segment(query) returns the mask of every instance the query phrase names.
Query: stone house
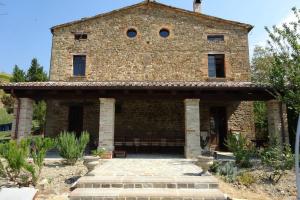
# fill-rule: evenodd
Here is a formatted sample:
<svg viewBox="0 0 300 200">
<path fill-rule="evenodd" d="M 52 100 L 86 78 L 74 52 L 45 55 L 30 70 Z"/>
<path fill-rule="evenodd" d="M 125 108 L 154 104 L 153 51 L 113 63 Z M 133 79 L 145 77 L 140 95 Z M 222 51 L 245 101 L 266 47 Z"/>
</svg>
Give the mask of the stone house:
<svg viewBox="0 0 300 200">
<path fill-rule="evenodd" d="M 289 139 L 282 133 L 286 126 L 286 116 L 281 103 L 275 100 L 268 92 L 269 88 L 251 83 L 249 58 L 248 33 L 254 28 L 250 25 L 201 14 L 201 1 L 194 0 L 194 10 L 190 11 L 172 7 L 153 1 L 148 0 L 137 4 L 107 13 L 52 27 L 51 31 L 53 36 L 52 43 L 50 75 L 50 82 L 2 84 L 1 88 L 15 96 L 15 118 L 12 135 L 15 138 L 22 138 L 30 133 L 32 116 L 32 104 L 34 100 L 46 99 L 47 105 L 46 130 L 44 135 L 54 137 L 64 130 L 73 131 L 77 134 L 86 129 L 91 135 L 91 148 L 104 147 L 109 151 L 120 150 L 155 153 L 160 152 L 185 154 L 186 157 L 194 157 L 200 154 L 203 148 L 225 149 L 224 143 L 228 134 L 236 132 L 246 135 L 250 140 L 255 138 L 253 111 L 253 101 L 258 100 L 267 101 L 269 110 L 269 132 L 278 135 L 285 141 Z"/>
</svg>

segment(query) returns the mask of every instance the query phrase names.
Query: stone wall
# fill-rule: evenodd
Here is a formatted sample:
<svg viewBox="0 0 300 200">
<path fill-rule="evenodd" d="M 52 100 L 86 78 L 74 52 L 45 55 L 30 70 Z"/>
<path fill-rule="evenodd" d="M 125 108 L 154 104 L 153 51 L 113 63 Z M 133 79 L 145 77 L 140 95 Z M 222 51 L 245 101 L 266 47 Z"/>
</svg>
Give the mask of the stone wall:
<svg viewBox="0 0 300 200">
<path fill-rule="evenodd" d="M 46 128 L 45 132 L 46 136 L 55 137 L 62 131 L 68 130 L 68 119 L 69 105 L 80 104 L 84 105 L 83 112 L 84 112 L 83 123 L 83 130 L 89 131 L 91 139 L 91 143 L 92 146 L 97 146 L 98 142 L 99 130 L 99 111 L 100 105 L 98 100 L 86 102 L 87 101 L 68 101 L 52 100 L 47 100 Z"/>
<path fill-rule="evenodd" d="M 123 10 L 82 22 L 54 29 L 53 34 L 53 40 L 50 79 L 54 81 L 113 81 L 118 80 L 143 81 L 147 80 L 152 81 L 203 81 L 208 79 L 208 54 L 213 53 L 218 53 L 225 54 L 225 62 L 226 80 L 242 81 L 246 81 L 250 80 L 250 72 L 248 52 L 248 30 L 243 27 L 221 21 L 193 15 L 158 5 L 151 4 Z M 87 55 L 87 60 L 86 77 L 76 78 L 72 76 L 73 55 L 82 54 Z M 207 42 L 207 34 L 225 34 L 225 42 Z M 84 32 L 88 34 L 88 40 L 74 41 L 74 32 Z M 137 37 L 132 39 L 127 37 L 126 33 L 129 28 L 135 28 L 138 33 Z M 161 28 L 166 28 L 170 30 L 170 36 L 167 38 L 163 38 L 158 34 Z"/>
<path fill-rule="evenodd" d="M 241 133 L 249 138 L 255 138 L 254 118 L 253 111 L 253 102 L 231 102 L 233 101 L 225 102 L 217 102 L 211 101 L 209 102 L 205 101 L 201 101 L 200 107 L 201 127 L 201 131 L 206 131 L 204 132 L 210 131 L 210 125 L 209 118 L 210 108 L 213 107 L 226 107 L 227 116 L 228 120 L 228 133 L 230 133 L 230 131 L 237 131 Z"/>
<path fill-rule="evenodd" d="M 151 139 L 155 138 L 159 139 L 161 138 L 172 139 L 170 138 L 184 139 L 184 107 L 183 100 L 161 99 L 117 99 L 116 103 L 116 107 L 115 138 L 138 138 Z"/>
<path fill-rule="evenodd" d="M 146 139 L 157 138 L 170 138 L 185 139 L 185 119 L 184 114 L 185 112 L 184 99 L 116 99 L 115 112 L 115 124 L 114 137 L 119 139 L 130 138 L 142 138 Z M 68 110 L 70 105 L 79 104 L 84 105 L 83 129 L 88 131 L 91 135 L 91 146 L 97 146 L 99 139 L 99 126 L 100 104 L 99 100 L 93 101 L 47 101 L 47 105 L 46 136 L 57 136 L 62 131 L 68 129 Z M 226 107 L 228 120 L 228 130 L 238 131 L 250 138 L 255 138 L 253 118 L 253 104 L 250 102 L 226 102 L 200 101 L 200 131 L 210 133 L 210 107 Z"/>
</svg>

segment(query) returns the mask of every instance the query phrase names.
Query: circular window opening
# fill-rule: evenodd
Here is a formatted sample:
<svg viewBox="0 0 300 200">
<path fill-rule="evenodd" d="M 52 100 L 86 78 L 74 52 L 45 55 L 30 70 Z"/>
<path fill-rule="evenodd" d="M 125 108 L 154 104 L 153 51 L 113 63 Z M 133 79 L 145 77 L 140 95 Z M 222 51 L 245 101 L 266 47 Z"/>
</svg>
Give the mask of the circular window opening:
<svg viewBox="0 0 300 200">
<path fill-rule="evenodd" d="M 160 32 L 160 36 L 164 38 L 165 38 L 169 37 L 170 33 L 170 31 L 166 29 L 161 29 Z"/>
<path fill-rule="evenodd" d="M 137 31 L 134 29 L 130 29 L 127 31 L 127 35 L 129 38 L 133 38 L 137 36 Z"/>
</svg>

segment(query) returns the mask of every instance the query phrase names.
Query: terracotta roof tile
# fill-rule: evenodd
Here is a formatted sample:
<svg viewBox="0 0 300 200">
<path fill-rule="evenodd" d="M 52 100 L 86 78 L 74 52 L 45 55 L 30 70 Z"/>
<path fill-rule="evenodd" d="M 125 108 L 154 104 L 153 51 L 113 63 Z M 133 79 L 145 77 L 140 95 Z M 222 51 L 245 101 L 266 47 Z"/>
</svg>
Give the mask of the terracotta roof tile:
<svg viewBox="0 0 300 200">
<path fill-rule="evenodd" d="M 261 85 L 250 82 L 234 82 L 230 81 L 226 82 L 200 82 L 178 81 L 165 81 L 167 82 L 159 81 L 161 82 L 155 81 L 109 81 L 105 82 L 32 82 L 10 83 L 0 83 L 0 89 L 46 89 L 44 90 L 53 89 L 77 89 L 75 88 L 82 89 L 107 89 L 105 88 L 114 89 L 125 89 L 130 88 L 141 89 L 154 88 L 152 89 L 169 88 L 188 88 L 211 89 L 226 89 L 233 88 L 231 89 L 245 88 L 252 89 L 250 88 L 257 89 L 265 89 L 269 87 L 265 85 Z"/>
</svg>

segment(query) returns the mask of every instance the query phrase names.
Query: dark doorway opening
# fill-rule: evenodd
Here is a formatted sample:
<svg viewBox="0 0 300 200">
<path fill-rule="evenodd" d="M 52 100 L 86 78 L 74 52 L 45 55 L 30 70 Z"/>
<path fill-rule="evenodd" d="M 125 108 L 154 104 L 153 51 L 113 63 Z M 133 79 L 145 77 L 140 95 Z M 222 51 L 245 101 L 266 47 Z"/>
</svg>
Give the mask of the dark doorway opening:
<svg viewBox="0 0 300 200">
<path fill-rule="evenodd" d="M 210 130 L 211 130 L 210 134 L 211 138 L 210 139 L 211 145 L 215 145 L 217 148 L 217 150 L 221 150 L 226 151 L 227 149 L 226 145 L 225 145 L 227 137 L 227 117 L 226 108 L 224 107 L 212 107 L 210 110 Z"/>
<path fill-rule="evenodd" d="M 69 114 L 68 121 L 69 119 L 68 131 L 76 133 L 76 135 L 78 138 L 83 130 L 83 106 L 77 105 L 75 106 L 70 106 L 69 109 Z"/>
</svg>

